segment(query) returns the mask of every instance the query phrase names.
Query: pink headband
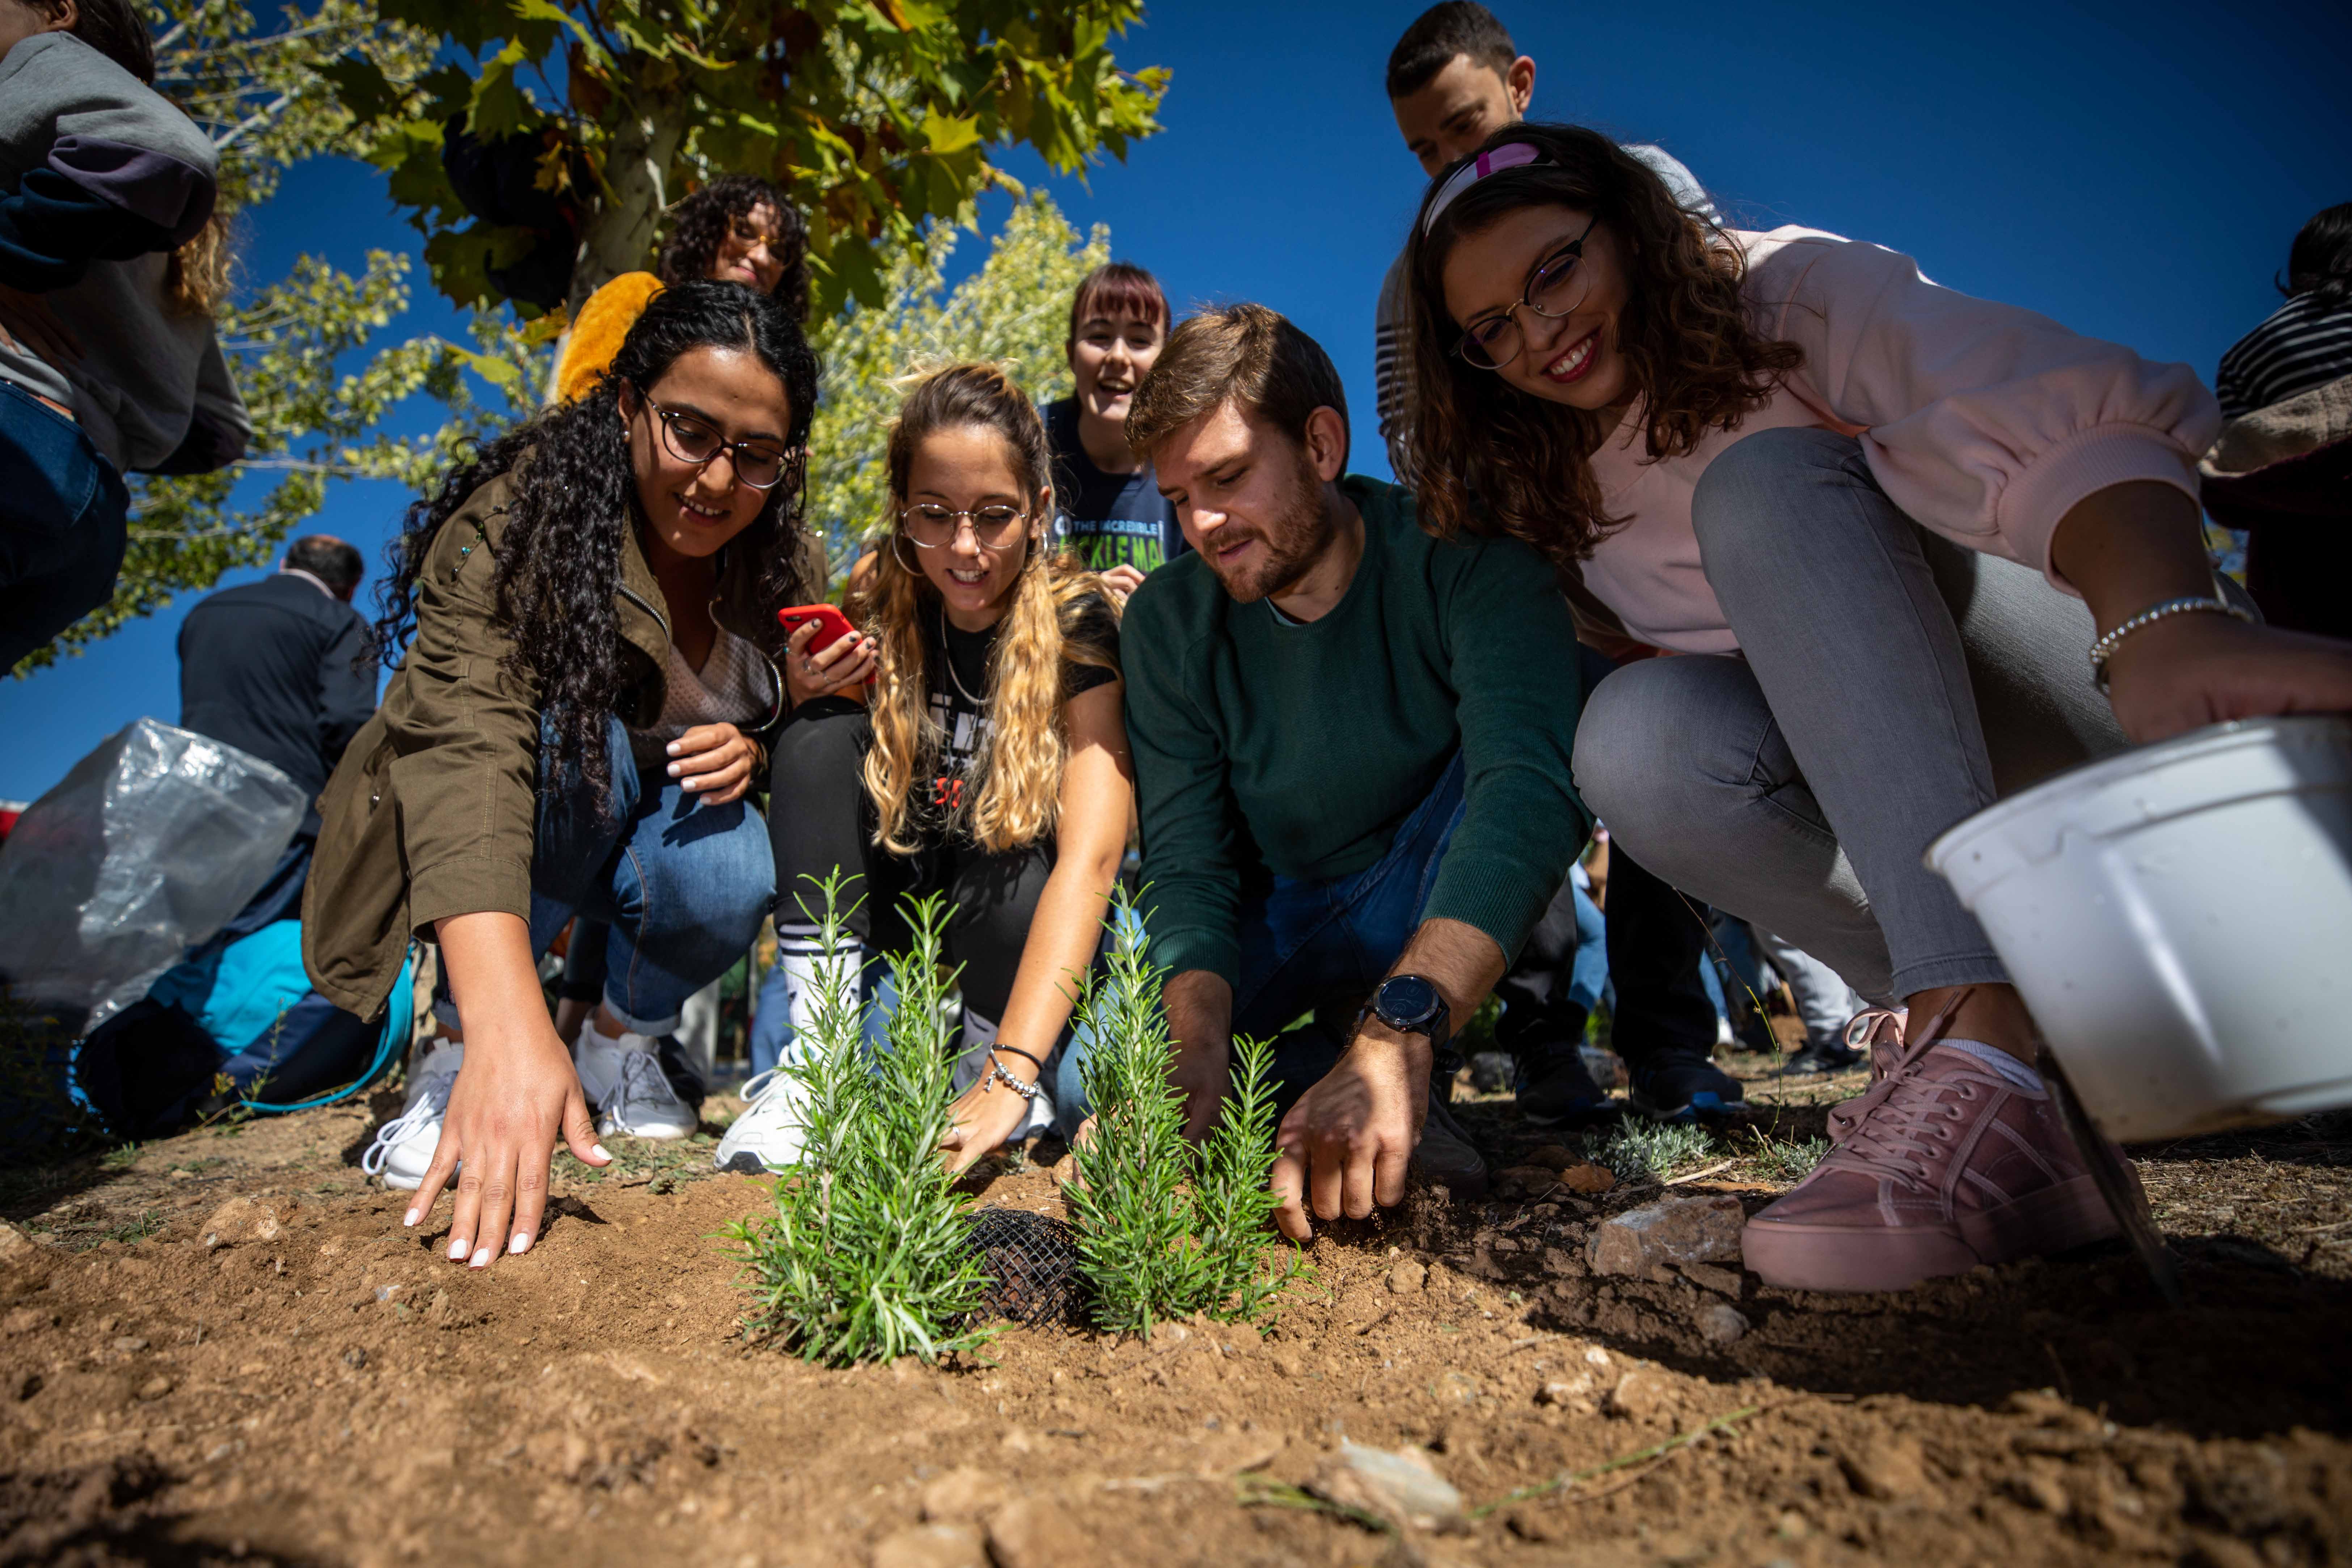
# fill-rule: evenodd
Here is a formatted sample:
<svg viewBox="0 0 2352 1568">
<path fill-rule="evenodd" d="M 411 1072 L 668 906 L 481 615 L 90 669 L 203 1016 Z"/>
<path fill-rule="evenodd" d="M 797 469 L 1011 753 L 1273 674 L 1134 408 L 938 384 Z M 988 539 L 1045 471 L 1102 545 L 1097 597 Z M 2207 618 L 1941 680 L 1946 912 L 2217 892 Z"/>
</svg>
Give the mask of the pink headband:
<svg viewBox="0 0 2352 1568">
<path fill-rule="evenodd" d="M 1458 170 L 1439 188 L 1423 221 L 1423 234 L 1426 234 L 1444 209 L 1468 186 L 1495 172 L 1542 162 L 1542 153 L 1535 146 L 1522 142 L 1509 142 L 1479 155 Z"/>
</svg>

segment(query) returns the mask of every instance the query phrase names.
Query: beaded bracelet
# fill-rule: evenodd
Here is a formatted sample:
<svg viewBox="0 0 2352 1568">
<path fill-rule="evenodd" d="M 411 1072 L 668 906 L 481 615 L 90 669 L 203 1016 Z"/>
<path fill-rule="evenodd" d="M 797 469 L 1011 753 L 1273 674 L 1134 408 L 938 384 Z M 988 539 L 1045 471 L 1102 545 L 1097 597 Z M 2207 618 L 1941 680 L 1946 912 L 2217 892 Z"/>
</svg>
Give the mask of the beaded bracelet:
<svg viewBox="0 0 2352 1568">
<path fill-rule="evenodd" d="M 2185 596 L 2163 601 L 2123 621 L 2092 644 L 2088 657 L 2095 686 L 2104 695 L 2108 689 L 2106 664 L 2128 635 L 2177 614 L 2194 612 L 2221 613 L 2252 625 L 2254 617 L 2244 609 L 2216 594 L 2214 597 Z"/>
<path fill-rule="evenodd" d="M 1043 1091 L 1037 1083 L 1023 1081 L 1013 1074 L 997 1059 L 996 1051 L 999 1047 L 991 1047 L 989 1055 L 990 1069 L 986 1081 L 1002 1081 L 1025 1100 L 1034 1101 Z M 1034 1062 L 1036 1058 L 1014 1047 L 1006 1047 L 1002 1048 Z"/>
</svg>

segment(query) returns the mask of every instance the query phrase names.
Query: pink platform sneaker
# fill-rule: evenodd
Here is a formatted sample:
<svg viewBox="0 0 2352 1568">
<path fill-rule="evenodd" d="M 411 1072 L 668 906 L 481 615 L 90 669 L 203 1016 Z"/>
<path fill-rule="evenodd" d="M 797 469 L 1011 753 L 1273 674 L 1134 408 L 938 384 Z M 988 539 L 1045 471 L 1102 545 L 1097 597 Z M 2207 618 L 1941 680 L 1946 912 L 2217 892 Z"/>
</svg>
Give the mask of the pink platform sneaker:
<svg viewBox="0 0 2352 1568">
<path fill-rule="evenodd" d="M 1880 1058 L 1879 1079 L 1866 1094 L 1832 1113 L 1834 1149 L 1801 1184 L 1748 1222 L 1742 1239 L 1745 1264 L 1770 1286 L 1827 1291 L 1890 1291 L 2025 1256 L 2056 1252 L 2122 1234 L 2047 1089 L 2022 1089 L 1977 1057 L 1937 1040 L 1933 1026 L 1920 1043 Z"/>
</svg>

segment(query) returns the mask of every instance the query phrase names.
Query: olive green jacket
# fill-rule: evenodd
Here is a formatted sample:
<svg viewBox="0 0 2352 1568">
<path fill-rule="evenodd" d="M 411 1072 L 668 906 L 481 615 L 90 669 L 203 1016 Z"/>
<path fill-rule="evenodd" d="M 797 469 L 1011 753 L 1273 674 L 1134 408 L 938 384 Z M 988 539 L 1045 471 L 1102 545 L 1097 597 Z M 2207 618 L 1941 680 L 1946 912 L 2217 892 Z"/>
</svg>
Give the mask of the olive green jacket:
<svg viewBox="0 0 2352 1568">
<path fill-rule="evenodd" d="M 440 529 L 416 585 L 417 632 L 375 715 L 350 744 L 319 802 L 321 825 L 301 909 L 303 956 L 312 985 L 337 1006 L 371 1019 L 382 1012 L 414 935 L 430 941 L 435 921 L 457 914 L 495 910 L 530 919 L 541 722 L 536 690 L 504 668 L 513 639 L 494 615 L 493 577 L 511 484 L 505 475 L 482 485 Z M 665 599 L 632 530 L 625 533 L 614 608 L 631 694 L 620 705 L 625 721 L 650 727 L 663 709 L 670 633 Z M 777 647 L 776 606 L 760 605 L 751 569 L 731 551 L 711 608 L 718 624 L 767 650 Z M 806 540 L 796 565 L 803 588 L 825 581 L 821 547 Z"/>
</svg>

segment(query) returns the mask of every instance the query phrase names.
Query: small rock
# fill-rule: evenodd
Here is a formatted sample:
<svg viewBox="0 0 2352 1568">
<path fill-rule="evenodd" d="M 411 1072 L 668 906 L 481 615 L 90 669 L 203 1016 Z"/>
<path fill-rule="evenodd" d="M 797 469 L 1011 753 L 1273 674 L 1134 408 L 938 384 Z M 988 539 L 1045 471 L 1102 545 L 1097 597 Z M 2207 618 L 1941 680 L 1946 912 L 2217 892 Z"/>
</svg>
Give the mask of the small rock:
<svg viewBox="0 0 2352 1568">
<path fill-rule="evenodd" d="M 2069 1510 L 2069 1501 L 2063 1486 L 2055 1477 L 2039 1470 L 2029 1470 L 2011 1477 L 2006 1484 L 2010 1494 L 2025 1506 L 2062 1516 Z"/>
<path fill-rule="evenodd" d="M 139 1398 L 143 1401 L 152 1401 L 164 1397 L 173 1391 L 174 1384 L 170 1377 L 159 1374 L 148 1380 L 140 1385 L 136 1392 Z"/>
<path fill-rule="evenodd" d="M 1426 1287 L 1427 1270 L 1425 1265 L 1414 1259 L 1407 1258 L 1399 1261 L 1389 1269 L 1386 1279 L 1387 1289 L 1392 1293 L 1405 1295 L 1421 1293 Z"/>
<path fill-rule="evenodd" d="M 228 1199 L 217 1207 L 198 1230 L 203 1246 L 208 1250 L 246 1242 L 272 1242 L 281 1239 L 297 1207 L 290 1201 L 238 1196 Z"/>
<path fill-rule="evenodd" d="M 9 1311 L 4 1320 L 0 1320 L 0 1330 L 12 1336 L 38 1331 L 54 1325 L 57 1321 L 56 1313 L 31 1307 L 22 1307 Z"/>
<path fill-rule="evenodd" d="M 1576 1373 L 1564 1377 L 1546 1382 L 1537 1394 L 1537 1403 L 1559 1407 L 1591 1409 L 1592 1377 L 1587 1373 Z"/>
<path fill-rule="evenodd" d="M 998 1568 L 1069 1568 L 1097 1561 L 1094 1543 L 1064 1510 L 1041 1499 L 1031 1498 L 1013 1500 L 998 1509 L 987 1521 L 987 1549 Z"/>
<path fill-rule="evenodd" d="M 1149 1338 L 1154 1347 L 1166 1348 L 1183 1342 L 1191 1337 L 1191 1331 L 1184 1323 L 1177 1321 L 1162 1321 L 1152 1326 Z"/>
<path fill-rule="evenodd" d="M 1559 1176 L 1553 1170 L 1540 1165 L 1525 1164 L 1503 1168 L 1493 1176 L 1493 1186 L 1496 1195 L 1507 1198 L 1524 1198 L 1548 1193 L 1559 1184 Z"/>
<path fill-rule="evenodd" d="M 1743 1294 L 1744 1278 L 1739 1271 L 1712 1264 L 1696 1262 L 1680 1265 L 1680 1270 L 1693 1284 L 1736 1300 Z"/>
<path fill-rule="evenodd" d="M 1360 1509 L 1402 1526 L 1423 1530 L 1459 1530 L 1466 1527 L 1460 1493 L 1436 1473 L 1427 1455 L 1417 1449 L 1389 1451 L 1360 1446 L 1343 1439 L 1339 1451 L 1327 1458 L 1307 1489 L 1330 1502 Z"/>
<path fill-rule="evenodd" d="M 920 1501 L 921 1518 L 929 1523 L 961 1523 L 976 1521 L 1005 1496 L 1005 1487 L 999 1479 L 971 1467 L 961 1467 L 931 1479 L 923 1489 Z"/>
<path fill-rule="evenodd" d="M 1719 1194 L 1675 1196 L 1614 1216 L 1595 1226 L 1588 1247 L 1588 1258 L 1594 1273 L 1643 1279 L 1662 1266 L 1738 1261 L 1745 1213 L 1737 1198 Z"/>
<path fill-rule="evenodd" d="M 1570 1192 L 1588 1195 L 1610 1191 L 1617 1183 L 1613 1173 L 1601 1165 L 1586 1163 L 1562 1169 L 1559 1174 L 1560 1183 Z"/>
<path fill-rule="evenodd" d="M 1624 1373 L 1608 1396 L 1608 1414 L 1628 1419 L 1644 1419 L 1665 1412 L 1673 1405 L 1673 1393 L 1663 1375 L 1652 1371 L 1637 1368 Z"/>
<path fill-rule="evenodd" d="M 363 1369 L 368 1363 L 367 1353 L 363 1348 L 354 1347 L 345 1352 L 342 1358 L 345 1364 L 354 1369 Z"/>
<path fill-rule="evenodd" d="M 875 1547 L 872 1559 L 874 1568 L 989 1568 L 980 1530 L 969 1524 L 928 1524 L 904 1528 L 882 1539 Z"/>
<path fill-rule="evenodd" d="M 1897 1437 L 1839 1454 L 1839 1464 L 1855 1492 L 1878 1500 L 1895 1500 L 1916 1495 L 1928 1487 L 1922 1450 L 1915 1440 Z"/>
<path fill-rule="evenodd" d="M 148 1348 L 149 1342 L 145 1338 L 133 1335 L 114 1337 L 110 1347 L 116 1352 L 128 1354 L 142 1352 Z"/>
<path fill-rule="evenodd" d="M 16 1225 L 0 1220 L 0 1266 L 12 1266 L 35 1259 L 40 1252 L 40 1245 Z"/>
<path fill-rule="evenodd" d="M 1749 1321 L 1735 1309 L 1722 1302 L 1712 1302 L 1703 1308 L 1697 1315 L 1697 1326 L 1702 1336 L 1712 1343 L 1727 1345 L 1744 1337 L 1750 1328 Z"/>
</svg>

